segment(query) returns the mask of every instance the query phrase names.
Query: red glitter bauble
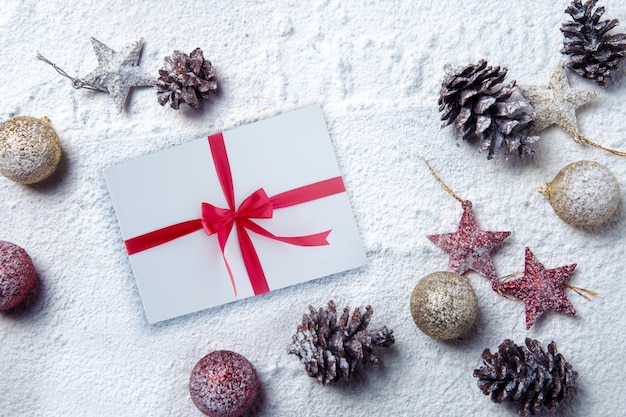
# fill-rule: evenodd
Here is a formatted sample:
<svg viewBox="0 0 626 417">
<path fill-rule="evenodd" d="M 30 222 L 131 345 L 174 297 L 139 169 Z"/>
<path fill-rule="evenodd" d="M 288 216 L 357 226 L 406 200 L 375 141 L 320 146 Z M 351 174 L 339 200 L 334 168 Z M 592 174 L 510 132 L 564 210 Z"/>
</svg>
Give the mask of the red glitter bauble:
<svg viewBox="0 0 626 417">
<path fill-rule="evenodd" d="M 260 384 L 255 370 L 251 363 L 243 356 L 231 351 L 221 350 L 212 352 L 203 357 L 195 366 L 191 373 L 189 385 L 190 394 L 195 405 L 205 414 L 211 417 L 239 417 L 253 405 L 260 389 Z"/>
<path fill-rule="evenodd" d="M 0 241 L 0 310 L 8 310 L 23 301 L 36 282 L 37 276 L 31 259 L 24 249 L 12 243 L 4 241 Z"/>
</svg>

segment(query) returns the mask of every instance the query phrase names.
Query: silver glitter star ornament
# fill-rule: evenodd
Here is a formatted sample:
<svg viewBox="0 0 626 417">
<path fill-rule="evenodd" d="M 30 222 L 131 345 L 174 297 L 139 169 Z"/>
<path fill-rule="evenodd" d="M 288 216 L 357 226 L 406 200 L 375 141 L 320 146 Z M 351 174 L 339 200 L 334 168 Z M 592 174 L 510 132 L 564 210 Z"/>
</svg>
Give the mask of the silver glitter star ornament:
<svg viewBox="0 0 626 417">
<path fill-rule="evenodd" d="M 84 82 L 110 94 L 114 102 L 117 109 L 121 112 L 127 99 L 131 87 L 152 86 L 154 83 L 154 79 L 139 68 L 138 63 L 144 43 L 143 38 L 126 47 L 120 52 L 116 52 L 101 42 L 92 37 L 91 42 L 95 52 L 99 66 L 82 79 Z"/>
<path fill-rule="evenodd" d="M 109 93 L 113 100 L 118 111 L 122 111 L 132 87 L 153 86 L 155 82 L 154 78 L 150 76 L 139 67 L 138 63 L 144 43 L 142 38 L 127 46 L 118 53 L 95 38 L 91 38 L 91 42 L 98 61 L 98 67 L 81 79 L 77 79 L 70 76 L 56 65 L 37 53 L 37 58 L 51 65 L 62 75 L 70 79 L 74 88 L 85 88 Z"/>
<path fill-rule="evenodd" d="M 568 81 L 564 66 L 562 62 L 553 73 L 547 86 L 525 86 L 521 87 L 524 93 L 530 100 L 535 110 L 535 122 L 533 134 L 539 133 L 552 125 L 556 125 L 572 136 L 575 141 L 588 144 L 624 157 L 626 153 L 607 148 L 592 141 L 583 136 L 578 127 L 576 110 L 597 96 L 598 92 L 571 88 Z"/>
</svg>

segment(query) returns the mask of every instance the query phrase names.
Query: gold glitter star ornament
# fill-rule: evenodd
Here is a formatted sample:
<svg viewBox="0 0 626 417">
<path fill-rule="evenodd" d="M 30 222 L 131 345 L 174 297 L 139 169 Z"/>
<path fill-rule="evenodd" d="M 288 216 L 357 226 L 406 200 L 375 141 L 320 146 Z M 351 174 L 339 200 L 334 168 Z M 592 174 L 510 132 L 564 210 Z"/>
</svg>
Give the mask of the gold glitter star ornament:
<svg viewBox="0 0 626 417">
<path fill-rule="evenodd" d="M 527 86 L 521 87 L 524 93 L 530 100 L 535 110 L 533 134 L 537 134 L 551 126 L 556 125 L 572 136 L 575 141 L 584 143 L 624 157 L 626 153 L 607 148 L 592 141 L 583 136 L 579 130 L 576 113 L 578 109 L 597 96 L 598 92 L 571 88 L 568 81 L 564 65 L 561 62 L 551 77 L 548 86 Z"/>
<path fill-rule="evenodd" d="M 118 53 L 95 38 L 91 38 L 91 42 L 99 65 L 82 79 L 77 79 L 70 76 L 64 71 L 38 53 L 36 58 L 51 65 L 62 75 L 70 79 L 74 88 L 85 88 L 109 93 L 113 100 L 118 111 L 122 112 L 131 88 L 135 87 L 154 86 L 155 79 L 140 69 L 138 63 L 144 43 L 142 38 L 127 46 Z"/>
<path fill-rule="evenodd" d="M 561 63 L 552 75 L 548 86 L 534 86 L 522 87 L 525 94 L 531 101 L 536 111 L 534 129 L 536 133 L 540 132 L 549 127 L 555 124 L 572 136 L 575 140 L 579 141 L 582 136 L 578 129 L 576 114 L 576 110 L 598 95 L 598 92 L 573 89 L 569 85 L 564 67 Z"/>
</svg>

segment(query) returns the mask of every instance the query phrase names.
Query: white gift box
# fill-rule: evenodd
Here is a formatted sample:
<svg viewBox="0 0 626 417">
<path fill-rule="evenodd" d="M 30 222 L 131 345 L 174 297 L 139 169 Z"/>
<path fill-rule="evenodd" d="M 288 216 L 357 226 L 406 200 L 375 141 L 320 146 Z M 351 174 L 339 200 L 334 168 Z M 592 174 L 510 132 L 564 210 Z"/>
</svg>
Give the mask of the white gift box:
<svg viewBox="0 0 626 417">
<path fill-rule="evenodd" d="M 320 107 L 310 106 L 304 108 L 112 166 L 104 172 L 148 321 L 153 323 L 361 266 L 367 261 Z M 257 218 L 242 208 L 259 196 L 265 203 L 263 210 L 269 211 L 271 218 Z M 227 198 L 229 186 L 232 190 L 232 199 Z"/>
</svg>

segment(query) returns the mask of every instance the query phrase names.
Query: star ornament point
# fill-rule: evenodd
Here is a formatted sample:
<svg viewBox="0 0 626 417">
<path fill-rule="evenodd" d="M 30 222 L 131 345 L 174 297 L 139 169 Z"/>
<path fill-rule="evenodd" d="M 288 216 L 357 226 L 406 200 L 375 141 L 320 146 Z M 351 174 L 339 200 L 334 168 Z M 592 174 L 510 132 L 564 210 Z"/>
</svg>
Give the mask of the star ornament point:
<svg viewBox="0 0 626 417">
<path fill-rule="evenodd" d="M 467 199 L 463 203 L 463 213 L 457 232 L 437 235 L 428 235 L 427 238 L 440 248 L 450 255 L 449 269 L 459 274 L 472 270 L 493 281 L 497 280 L 495 269 L 490 253 L 509 236 L 510 232 L 501 232 L 481 231 L 472 212 L 472 203 Z"/>
<path fill-rule="evenodd" d="M 564 292 L 565 287 L 578 264 L 573 264 L 552 269 L 547 269 L 542 265 L 529 248 L 526 248 L 524 273 L 521 278 L 509 281 L 495 281 L 492 286 L 495 291 L 501 294 L 513 296 L 524 301 L 526 317 L 526 325 L 527 331 L 544 312 L 551 310 L 573 316 L 577 315 L 576 311 Z"/>
<path fill-rule="evenodd" d="M 547 128 L 555 124 L 572 136 L 575 140 L 579 140 L 582 135 L 579 130 L 576 115 L 576 110 L 598 95 L 596 91 L 591 91 L 571 88 L 568 81 L 564 65 L 561 62 L 552 75 L 548 86 L 530 86 L 522 87 L 523 92 L 530 100 L 535 110 L 535 123 L 534 132 L 538 133 Z"/>
<path fill-rule="evenodd" d="M 119 52 L 115 51 L 103 43 L 92 37 L 91 41 L 98 63 L 98 67 L 84 77 L 81 81 L 93 89 L 99 91 L 108 92 L 111 96 L 118 111 L 121 112 L 125 104 L 131 88 L 135 87 L 150 86 L 154 84 L 154 79 L 137 66 L 144 43 L 142 38 L 128 46 Z"/>
</svg>

